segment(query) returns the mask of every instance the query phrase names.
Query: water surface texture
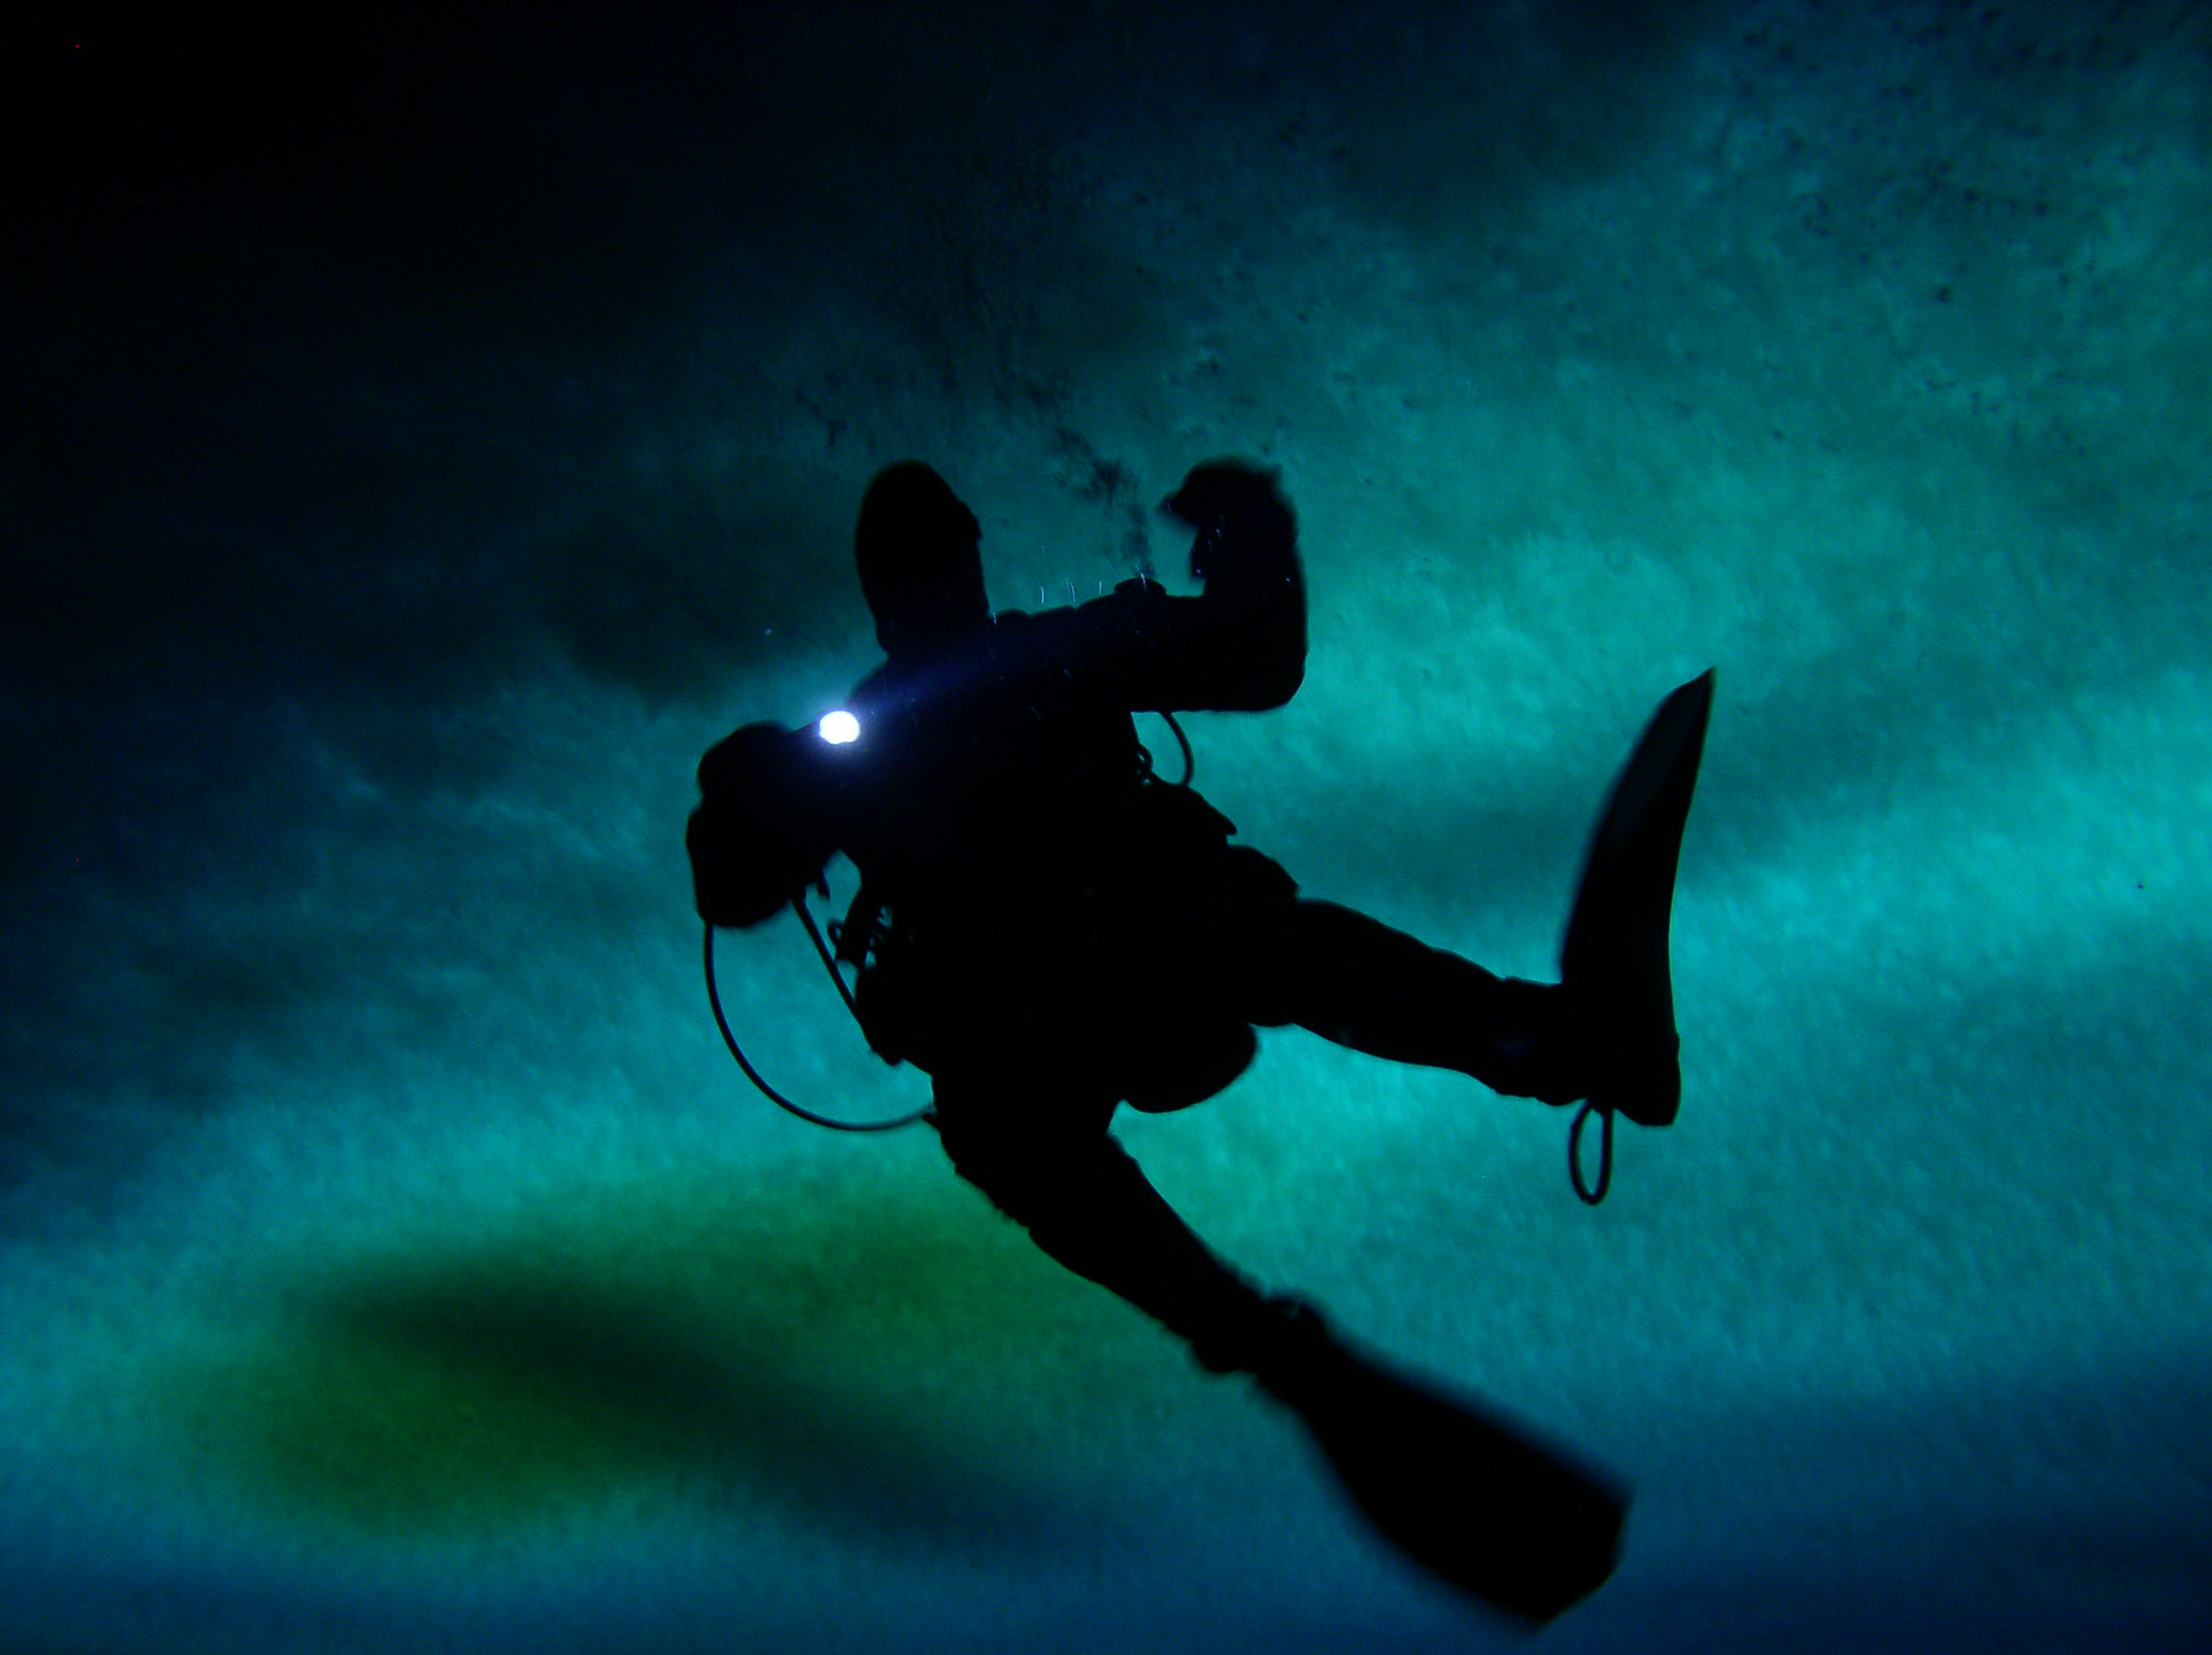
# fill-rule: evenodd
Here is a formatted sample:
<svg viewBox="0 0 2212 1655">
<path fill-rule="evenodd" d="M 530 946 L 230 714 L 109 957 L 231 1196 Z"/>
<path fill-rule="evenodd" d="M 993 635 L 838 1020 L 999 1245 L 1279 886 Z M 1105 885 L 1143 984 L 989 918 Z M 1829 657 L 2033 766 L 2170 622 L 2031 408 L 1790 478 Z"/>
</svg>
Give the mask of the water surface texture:
<svg viewBox="0 0 2212 1655">
<path fill-rule="evenodd" d="M 1121 1135 L 1194 1225 L 1262 1281 L 1310 1293 L 1356 1339 L 1509 1408 L 1621 1473 L 1638 1495 L 1619 1574 L 1544 1637 L 1558 1651 L 2204 1652 L 2212 1607 L 2212 24 L 2191 4 L 866 4 L 815 1 L 602 16 L 75 13 L 14 54 L 6 416 L 0 457 L 0 1644 L 12 1651 L 1461 1651 L 1518 1641 L 1364 1530 L 1290 1418 L 1038 1254 L 950 1171 L 929 1131 L 841 1140 L 779 1115 L 743 1084 L 707 1017 L 682 838 L 698 753 L 739 722 L 817 718 L 878 657 L 849 565 L 859 489 L 888 460 L 926 458 L 975 507 L 996 603 L 1062 604 L 1147 568 L 1190 591 L 1157 502 L 1198 459 L 1241 452 L 1277 467 L 1300 515 L 1314 650 L 1287 710 L 1187 720 L 1206 793 L 1306 886 L 1510 973 L 1548 974 L 1586 834 L 1612 769 L 1661 693 L 1710 665 L 1720 688 L 1674 916 L 1686 1101 L 1671 1130 L 1622 1129 L 1613 1196 L 1589 1210 L 1568 1189 L 1563 1115 L 1280 1031 L 1226 1095 Z M 779 1087 L 831 1114 L 895 1115 L 925 1084 L 875 1061 L 789 919 L 722 941 L 722 989 L 750 1053 Z"/>
</svg>

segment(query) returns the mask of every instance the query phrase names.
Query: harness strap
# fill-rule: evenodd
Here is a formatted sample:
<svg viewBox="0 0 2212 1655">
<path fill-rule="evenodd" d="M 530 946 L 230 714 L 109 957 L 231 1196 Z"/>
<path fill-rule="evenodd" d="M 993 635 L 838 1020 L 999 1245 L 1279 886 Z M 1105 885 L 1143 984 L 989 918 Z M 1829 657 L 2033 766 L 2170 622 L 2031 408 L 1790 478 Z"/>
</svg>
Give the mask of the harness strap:
<svg viewBox="0 0 2212 1655">
<path fill-rule="evenodd" d="M 827 928 L 836 962 L 859 970 L 865 967 L 868 952 L 873 945 L 884 907 L 883 899 L 863 880 L 841 921 L 831 921 Z"/>
</svg>

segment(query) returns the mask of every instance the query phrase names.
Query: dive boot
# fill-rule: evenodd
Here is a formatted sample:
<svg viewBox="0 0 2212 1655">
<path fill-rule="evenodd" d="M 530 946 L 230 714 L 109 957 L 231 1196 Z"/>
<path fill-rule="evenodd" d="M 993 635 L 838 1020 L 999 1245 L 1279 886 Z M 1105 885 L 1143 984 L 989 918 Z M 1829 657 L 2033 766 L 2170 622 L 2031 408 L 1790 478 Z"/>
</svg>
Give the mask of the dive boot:
<svg viewBox="0 0 2212 1655">
<path fill-rule="evenodd" d="M 1713 692 L 1710 669 L 1666 697 L 1614 784 L 1591 843 L 1561 949 L 1560 983 L 1583 1038 L 1591 1108 L 1648 1126 L 1670 1125 L 1679 1110 L 1680 1081 L 1670 966 L 1671 910 L 1681 840 L 1699 771 Z"/>
</svg>

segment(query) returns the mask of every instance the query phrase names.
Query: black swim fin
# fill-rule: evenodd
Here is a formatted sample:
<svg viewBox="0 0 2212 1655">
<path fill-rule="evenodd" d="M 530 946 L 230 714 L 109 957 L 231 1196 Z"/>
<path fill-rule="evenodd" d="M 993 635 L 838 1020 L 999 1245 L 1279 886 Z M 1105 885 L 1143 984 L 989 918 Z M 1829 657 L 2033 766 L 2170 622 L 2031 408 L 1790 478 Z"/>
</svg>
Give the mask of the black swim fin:
<svg viewBox="0 0 2212 1655">
<path fill-rule="evenodd" d="M 1681 841 L 1699 772 L 1713 694 L 1712 670 L 1674 689 L 1663 702 L 1621 769 L 1598 822 L 1562 944 L 1560 978 L 1590 1046 L 1591 1105 L 1647 1126 L 1669 1125 L 1679 1112 L 1680 1083 L 1670 961 L 1671 911 Z"/>
<path fill-rule="evenodd" d="M 1344 1346 L 1308 1311 L 1296 1331 L 1256 1374 L 1262 1387 L 1297 1412 L 1352 1499 L 1382 1533 L 1421 1565 L 1492 1609 L 1527 1625 L 1547 1623 L 1602 1585 L 1616 1566 L 1627 1496 L 1608 1480 L 1473 1403 L 1392 1371 Z"/>
</svg>

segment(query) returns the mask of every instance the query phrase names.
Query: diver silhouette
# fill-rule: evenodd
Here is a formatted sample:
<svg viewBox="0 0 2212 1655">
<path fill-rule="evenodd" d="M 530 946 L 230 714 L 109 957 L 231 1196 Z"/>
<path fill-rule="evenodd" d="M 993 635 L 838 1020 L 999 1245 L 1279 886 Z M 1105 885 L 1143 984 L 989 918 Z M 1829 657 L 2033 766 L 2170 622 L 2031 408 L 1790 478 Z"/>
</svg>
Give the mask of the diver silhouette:
<svg viewBox="0 0 2212 1655">
<path fill-rule="evenodd" d="M 862 878 L 836 950 L 859 969 L 855 1005 L 871 1047 L 931 1075 L 934 1126 L 954 1167 L 1058 1262 L 1151 1315 L 1215 1374 L 1244 1373 L 1303 1418 L 1354 1499 L 1392 1540 L 1452 1582 L 1510 1615 L 1545 1621 L 1603 1582 L 1614 1566 L 1626 1500 L 1609 1481 L 1481 1409 L 1353 1350 L 1305 1300 L 1264 1292 L 1218 1258 L 1176 1214 L 1108 1131 L 1120 1105 L 1155 1113 L 1194 1105 L 1230 1085 L 1255 1057 L 1255 1028 L 1297 1025 L 1360 1053 L 1463 1072 L 1499 1092 L 1560 1105 L 1586 1099 L 1610 1115 L 1658 1126 L 1674 1118 L 1680 1089 L 1666 943 L 1676 849 L 1702 745 L 1710 674 L 1676 692 L 1622 778 L 1591 857 L 1558 985 L 1504 978 L 1344 907 L 1313 899 L 1191 788 L 1157 777 L 1134 729 L 1135 711 L 1266 711 L 1289 702 L 1304 677 L 1307 608 L 1294 515 L 1270 470 L 1218 459 L 1193 469 L 1162 508 L 1195 534 L 1189 566 L 1203 593 L 1181 598 L 1141 576 L 1091 601 L 1038 614 L 990 609 L 976 519 L 935 470 L 915 461 L 888 467 L 865 489 L 854 539 L 859 579 L 886 658 L 820 726 L 746 725 L 706 754 L 688 836 L 698 911 L 711 927 L 760 924 L 846 854 Z"/>
</svg>

